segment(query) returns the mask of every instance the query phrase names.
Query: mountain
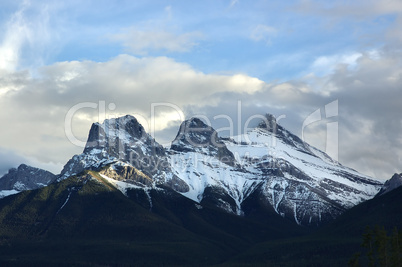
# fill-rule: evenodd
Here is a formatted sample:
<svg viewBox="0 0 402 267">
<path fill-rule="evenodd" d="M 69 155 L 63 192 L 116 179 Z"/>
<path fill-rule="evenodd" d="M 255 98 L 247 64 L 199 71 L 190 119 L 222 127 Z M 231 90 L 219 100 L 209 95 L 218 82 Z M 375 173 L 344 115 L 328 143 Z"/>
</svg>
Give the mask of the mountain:
<svg viewBox="0 0 402 267">
<path fill-rule="evenodd" d="M 245 134 L 230 138 L 221 138 L 214 129 L 197 118 L 192 118 L 183 122 L 170 148 L 165 149 L 148 134 L 135 118 L 130 115 L 93 124 L 89 134 L 87 144 L 82 154 L 74 156 L 65 166 L 58 179 L 60 181 L 85 170 L 99 170 L 104 169 L 102 175 L 142 188 L 146 192 L 154 188 L 168 187 L 201 205 L 211 205 L 230 213 L 241 216 L 264 217 L 272 211 L 283 217 L 303 225 L 318 225 L 332 220 L 349 208 L 372 197 L 380 190 L 382 183 L 374 180 L 340 164 L 321 151 L 307 144 L 278 124 L 273 116 L 268 114 L 255 129 Z"/>
<path fill-rule="evenodd" d="M 340 164 L 321 151 L 309 145 L 276 123 L 275 118 L 268 113 L 258 126 L 248 133 L 230 138 L 219 138 L 215 130 L 196 118 L 185 121 L 180 128 L 179 133 L 173 142 L 170 149 L 171 159 L 175 173 L 189 185 L 190 190 L 182 194 L 201 203 L 205 201 L 213 201 L 218 206 L 227 211 L 240 215 L 248 215 L 265 211 L 255 209 L 256 201 L 261 203 L 260 207 L 269 206 L 282 216 L 304 225 L 316 225 L 333 220 L 347 209 L 374 196 L 383 184 Z M 255 204 L 251 205 L 251 198 Z"/>
<path fill-rule="evenodd" d="M 159 144 L 145 131 L 143 127 L 133 116 L 128 115 L 123 117 L 106 120 L 102 123 L 94 123 L 91 127 L 85 149 L 82 154 L 74 156 L 64 167 L 58 179 L 59 182 L 64 179 L 88 169 L 98 169 L 109 164 L 119 166 L 123 163 L 128 164 L 150 179 L 152 186 L 162 185 L 165 184 L 179 192 L 184 192 L 188 190 L 188 185 L 172 173 L 169 159 L 164 148 Z"/>
<path fill-rule="evenodd" d="M 327 154 L 311 146 L 279 125 L 272 115 L 267 114 L 265 118 L 256 128 L 249 132 L 229 139 L 225 143 L 230 151 L 236 155 L 238 160 L 247 172 L 255 174 L 263 179 L 253 194 L 262 201 L 270 204 L 278 214 L 288 218 L 293 218 L 298 224 L 309 225 L 315 225 L 332 220 L 348 209 L 364 201 L 372 198 L 379 190 L 382 183 L 344 166 L 330 158 Z"/>
<path fill-rule="evenodd" d="M 401 186 L 402 186 L 402 173 L 400 174 L 395 173 L 391 178 L 385 182 L 378 194 L 378 195 L 382 195 L 387 193 Z"/>
<path fill-rule="evenodd" d="M 9 170 L 7 174 L 0 178 L 0 198 L 26 190 L 31 190 L 47 186 L 51 183 L 56 179 L 56 175 L 55 175 L 48 171 L 33 167 L 23 164 L 22 164 L 17 168 L 13 168 Z"/>
<path fill-rule="evenodd" d="M 242 202 L 260 181 L 259 177 L 252 174 L 241 168 L 240 164 L 236 160 L 233 154 L 227 147 L 222 138 L 218 137 L 217 133 L 212 127 L 208 126 L 198 118 L 193 118 L 182 123 L 178 134 L 173 142 L 169 151 L 174 173 L 188 184 L 189 190 L 182 195 L 200 203 L 211 201 L 215 203 L 215 205 L 228 212 L 239 215 L 243 214 L 241 207 Z"/>
</svg>

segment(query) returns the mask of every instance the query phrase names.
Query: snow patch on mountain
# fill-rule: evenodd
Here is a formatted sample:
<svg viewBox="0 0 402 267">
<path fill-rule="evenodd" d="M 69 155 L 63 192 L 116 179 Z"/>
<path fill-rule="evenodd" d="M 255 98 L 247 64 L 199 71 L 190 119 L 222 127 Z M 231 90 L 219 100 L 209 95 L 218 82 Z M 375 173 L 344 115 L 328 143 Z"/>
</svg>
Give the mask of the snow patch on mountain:
<svg viewBox="0 0 402 267">
<path fill-rule="evenodd" d="M 127 196 L 127 190 L 130 189 L 149 189 L 146 187 L 139 186 L 126 182 L 122 181 L 118 181 L 105 175 L 101 174 L 99 175 L 115 187 L 125 195 Z"/>
<path fill-rule="evenodd" d="M 14 189 L 10 190 L 4 190 L 0 191 L 0 199 L 8 196 L 20 193 L 22 191 L 20 191 Z"/>
<path fill-rule="evenodd" d="M 181 194 L 199 203 L 201 202 L 205 188 L 209 186 L 215 186 L 224 189 L 228 195 L 230 195 L 236 203 L 237 209 L 237 213 L 240 214 L 241 210 L 240 206 L 244 199 L 253 191 L 249 189 L 254 187 L 262 180 L 251 173 L 238 172 L 234 167 L 224 164 L 214 157 L 195 152 L 185 152 L 171 155 L 173 172 L 185 182 L 189 185 L 189 191 Z"/>
</svg>

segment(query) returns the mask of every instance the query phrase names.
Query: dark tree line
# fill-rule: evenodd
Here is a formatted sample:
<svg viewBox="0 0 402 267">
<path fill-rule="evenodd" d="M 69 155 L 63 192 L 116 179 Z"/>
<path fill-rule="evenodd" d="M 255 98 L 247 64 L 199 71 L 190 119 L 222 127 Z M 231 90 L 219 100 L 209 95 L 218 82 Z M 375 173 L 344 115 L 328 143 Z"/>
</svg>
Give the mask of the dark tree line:
<svg viewBox="0 0 402 267">
<path fill-rule="evenodd" d="M 368 225 L 364 234 L 363 235 L 362 248 L 362 252 L 356 253 L 353 257 L 349 262 L 349 266 L 378 266 L 391 267 L 402 266 L 402 232 L 395 227 L 388 236 L 387 232 L 384 227 L 376 226 L 372 229 Z"/>
</svg>

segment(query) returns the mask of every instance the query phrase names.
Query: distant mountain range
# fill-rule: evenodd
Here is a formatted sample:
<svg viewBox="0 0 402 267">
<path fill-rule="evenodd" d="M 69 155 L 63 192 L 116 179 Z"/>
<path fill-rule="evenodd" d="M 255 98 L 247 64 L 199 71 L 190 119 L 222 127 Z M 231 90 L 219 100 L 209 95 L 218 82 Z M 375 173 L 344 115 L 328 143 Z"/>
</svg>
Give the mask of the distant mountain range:
<svg viewBox="0 0 402 267">
<path fill-rule="evenodd" d="M 291 240 L 304 243 L 306 236 L 317 238 L 310 232 L 330 234 L 347 225 L 344 218 L 351 218 L 357 214 L 362 214 L 354 223 L 359 230 L 366 215 L 354 207 L 363 206 L 370 201 L 386 203 L 391 190 L 400 191 L 401 175 L 396 175 L 384 184 L 340 164 L 321 151 L 311 146 L 279 125 L 272 115 L 267 114 L 256 128 L 242 135 L 225 138 L 219 137 L 216 131 L 198 118 L 192 118 L 183 122 L 176 137 L 169 148 L 164 148 L 153 139 L 136 119 L 129 115 L 92 124 L 86 146 L 82 154 L 72 157 L 57 176 L 46 171 L 22 165 L 0 178 L 0 215 L 0 250 L 10 257 L 0 257 L 6 263 L 12 262 L 20 254 L 10 249 L 48 249 L 53 245 L 56 254 L 49 258 L 41 258 L 43 253 L 26 253 L 18 260 L 22 265 L 32 259 L 36 262 L 49 264 L 59 262 L 58 254 L 64 257 L 71 252 L 77 255 L 65 261 L 66 265 L 79 263 L 88 264 L 142 264 L 149 263 L 169 265 L 193 264 L 199 260 L 199 264 L 215 264 L 225 262 L 243 262 L 247 253 L 259 255 L 258 264 L 275 263 L 275 259 L 266 259 L 258 250 L 260 245 L 270 248 L 274 241 Z M 344 250 L 340 259 L 344 263 L 349 252 Z M 357 239 L 353 240 L 351 248 L 357 249 Z M 394 214 L 397 227 L 399 215 Z M 107 258 L 114 253 L 121 256 Z M 90 248 L 99 250 L 100 256 Z M 158 257 L 151 259 L 153 253 Z M 391 215 L 381 214 L 385 218 Z M 379 221 L 376 217 L 372 222 Z M 134 252 L 136 259 L 131 257 Z"/>
<path fill-rule="evenodd" d="M 31 190 L 43 187 L 48 185 L 56 180 L 57 176 L 47 171 L 22 164 L 17 168 L 13 168 L 9 170 L 7 174 L 0 178 L 0 198 L 23 191 L 27 190 Z"/>
</svg>

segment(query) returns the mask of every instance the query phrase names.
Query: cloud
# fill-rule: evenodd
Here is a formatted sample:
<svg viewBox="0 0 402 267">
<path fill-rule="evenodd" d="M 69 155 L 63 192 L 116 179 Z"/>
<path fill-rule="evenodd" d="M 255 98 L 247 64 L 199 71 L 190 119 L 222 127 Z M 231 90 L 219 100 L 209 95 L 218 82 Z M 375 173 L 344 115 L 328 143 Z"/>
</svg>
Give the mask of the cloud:
<svg viewBox="0 0 402 267">
<path fill-rule="evenodd" d="M 169 6 L 166 6 L 165 9 L 164 9 L 167 14 L 169 20 L 170 19 L 172 18 L 172 8 L 169 4 Z"/>
<path fill-rule="evenodd" d="M 194 31 L 186 33 L 178 34 L 163 30 L 141 30 L 134 27 L 117 34 L 113 35 L 112 34 L 111 39 L 117 41 L 122 42 L 123 46 L 127 48 L 131 53 L 138 55 L 145 55 L 151 52 L 159 51 L 168 52 L 189 52 L 197 45 L 197 41 L 203 39 L 203 35 L 199 32 Z"/>
<path fill-rule="evenodd" d="M 59 48 L 61 44 L 58 39 L 58 33 L 52 29 L 51 25 L 57 25 L 54 15 L 56 13 L 58 6 L 44 2 L 32 4 L 30 1 L 22 1 L 17 10 L 10 16 L 5 24 L 5 30 L 1 36 L 0 45 L 0 70 L 5 71 L 10 71 L 26 69 L 28 68 L 33 70 L 37 67 L 43 65 L 46 59 L 51 53 Z"/>
<path fill-rule="evenodd" d="M 340 146 L 339 150 L 341 161 L 370 175 L 384 179 L 388 178 L 395 172 L 400 172 L 402 164 L 402 152 L 399 148 L 402 144 L 399 134 L 402 130 L 402 120 L 400 116 L 402 109 L 399 103 L 402 98 L 402 68 L 401 55 L 394 51 L 382 51 L 375 56 L 371 53 L 364 53 L 353 62 L 354 68 L 348 68 L 348 64 L 340 63 L 334 68 L 334 72 L 323 78 L 321 91 L 327 90 L 327 99 L 339 99 Z"/>
<path fill-rule="evenodd" d="M 402 13 L 402 3 L 398 0 L 364 0 L 352 1 L 326 2 L 314 0 L 302 0 L 296 5 L 295 10 L 303 13 L 320 15 L 335 18 L 343 18 L 347 17 L 359 19 L 364 19 L 368 17 L 377 16 L 388 14 L 398 14 Z"/>
<path fill-rule="evenodd" d="M 325 32 L 332 31 L 336 33 L 335 29 L 342 29 L 343 38 L 347 39 L 348 34 L 352 33 L 354 39 L 358 40 L 360 44 L 366 47 L 375 47 L 384 46 L 393 49 L 398 49 L 402 43 L 402 2 L 398 0 L 371 0 L 365 1 L 361 0 L 353 1 L 330 1 L 304 0 L 299 2 L 290 9 L 299 14 L 304 15 L 306 19 L 315 20 L 317 25 L 324 26 Z"/>
<path fill-rule="evenodd" d="M 245 131 L 244 126 L 245 121 L 253 115 L 268 112 L 283 118 L 280 123 L 300 137 L 303 129 L 307 142 L 325 151 L 326 145 L 327 123 L 338 121 L 339 128 L 339 162 L 379 179 L 388 179 L 396 172 L 401 172 L 402 164 L 402 139 L 399 135 L 402 131 L 402 108 L 400 104 L 402 97 L 402 67 L 401 54 L 396 51 L 383 50 L 374 52 L 351 53 L 354 57 L 333 56 L 338 60 L 331 60 L 324 65 L 334 71 L 319 76 L 289 80 L 285 82 L 268 84 L 253 94 L 243 95 L 236 92 L 221 92 L 219 105 L 213 106 L 188 107 L 192 113 L 200 113 L 212 118 L 219 114 L 228 114 L 233 120 L 236 135 L 240 124 L 241 131 Z M 325 105 L 337 100 L 339 104 L 339 115 L 332 118 L 325 118 Z M 313 111 L 321 110 L 322 116 L 321 120 L 302 129 L 303 122 Z M 228 122 L 224 120 L 212 120 L 213 126 L 218 128 L 228 126 Z M 238 99 L 240 103 L 241 117 L 238 116 Z"/>
<path fill-rule="evenodd" d="M 11 150 L 5 149 L 0 147 L 0 159 L 1 157 L 0 166 L 0 177 L 2 177 L 10 168 L 14 168 L 18 166 L 25 161 L 25 158 L 17 154 Z"/>
<path fill-rule="evenodd" d="M 158 123 L 167 119 L 172 120 L 174 124 L 179 125 L 177 113 L 173 106 L 182 109 L 187 105 L 199 106 L 212 105 L 219 105 L 220 100 L 219 93 L 224 92 L 235 92 L 246 95 L 255 93 L 263 89 L 265 83 L 258 79 L 243 74 L 229 75 L 205 74 L 194 69 L 189 65 L 177 62 L 172 59 L 164 57 L 146 58 L 139 58 L 127 55 L 121 55 L 107 62 L 80 61 L 62 62 L 40 68 L 37 76 L 33 77 L 26 72 L 15 72 L 7 74 L 7 79 L 0 79 L 1 90 L 6 92 L 0 95 L 0 123 L 7 126 L 7 131 L 0 132 L 0 138 L 4 144 L 5 149 L 9 149 L 44 162 L 50 162 L 63 163 L 74 154 L 82 152 L 82 148 L 73 146 L 66 137 L 64 126 L 65 117 L 69 109 L 78 104 L 88 102 L 96 104 L 97 108 L 88 107 L 79 110 L 72 119 L 72 131 L 79 140 L 85 141 L 91 123 L 99 120 L 99 106 L 104 103 L 108 116 L 114 116 L 130 114 L 140 117 L 149 122 L 152 104 L 161 103 L 155 107 L 156 131 L 172 125 Z M 108 104 L 112 104 L 116 108 L 110 109 Z"/>
<path fill-rule="evenodd" d="M 344 1 L 333 2 L 314 1 L 308 0 L 306 1 L 301 1 L 292 9 L 295 11 L 302 14 L 307 15 L 311 18 L 312 16 L 316 16 L 320 17 L 326 21 L 328 25 L 334 25 L 344 23 L 346 27 L 353 27 L 354 22 L 358 22 L 366 25 L 371 30 L 366 30 L 361 38 L 367 38 L 367 35 L 374 35 L 370 40 L 375 41 L 386 39 L 386 45 L 399 46 L 402 42 L 401 38 L 402 14 L 402 2 L 398 0 L 371 0 L 365 1 L 361 0 L 344 2 Z M 387 25 L 386 28 L 376 32 L 376 28 L 381 24 L 386 25 L 389 20 L 390 26 Z M 377 21 L 374 23 L 371 21 Z"/>
<path fill-rule="evenodd" d="M 58 164 L 51 162 L 41 162 L 34 158 L 25 157 L 24 155 L 19 154 L 12 150 L 0 147 L 0 156 L 1 160 L 0 163 L 0 178 L 7 173 L 9 169 L 18 167 L 21 164 L 27 164 L 27 165 L 47 170 L 51 172 L 56 173 L 60 172 L 61 168 L 62 168 L 62 164 Z"/>
<path fill-rule="evenodd" d="M 23 2 L 19 10 L 14 13 L 11 17 L 7 23 L 7 28 L 0 46 L 0 69 L 5 70 L 15 70 L 19 63 L 20 54 L 22 46 L 28 39 L 31 34 L 30 27 L 29 29 L 28 24 L 24 18 L 24 12 L 28 6 L 28 2 Z"/>
<path fill-rule="evenodd" d="M 326 75 L 334 71 L 335 70 L 333 69 L 342 64 L 346 65 L 350 69 L 355 68 L 357 65 L 357 61 L 362 55 L 361 53 L 357 52 L 353 53 L 341 54 L 336 55 L 324 56 L 317 57 L 314 61 L 311 67 L 310 71 L 314 73 L 316 75 Z"/>
<path fill-rule="evenodd" d="M 253 29 L 251 33 L 250 38 L 255 41 L 263 41 L 270 45 L 271 42 L 271 38 L 276 35 L 277 31 L 277 29 L 273 27 L 267 25 L 263 25 L 262 24 L 258 25 Z"/>
<path fill-rule="evenodd" d="M 232 8 L 233 7 L 239 3 L 239 0 L 231 0 L 229 7 L 230 8 Z"/>
</svg>

